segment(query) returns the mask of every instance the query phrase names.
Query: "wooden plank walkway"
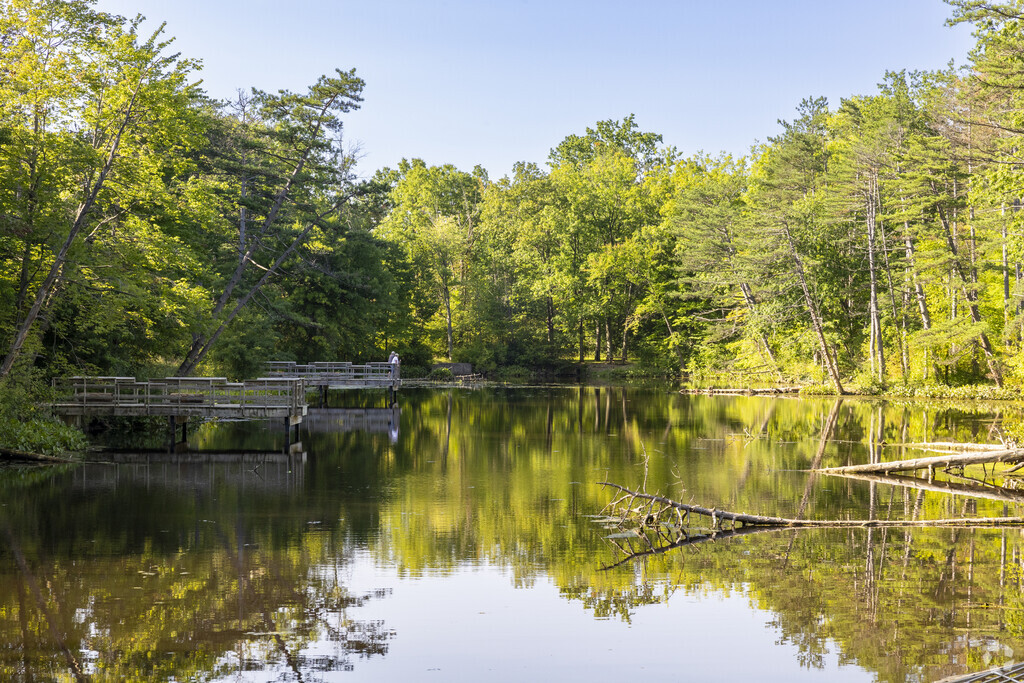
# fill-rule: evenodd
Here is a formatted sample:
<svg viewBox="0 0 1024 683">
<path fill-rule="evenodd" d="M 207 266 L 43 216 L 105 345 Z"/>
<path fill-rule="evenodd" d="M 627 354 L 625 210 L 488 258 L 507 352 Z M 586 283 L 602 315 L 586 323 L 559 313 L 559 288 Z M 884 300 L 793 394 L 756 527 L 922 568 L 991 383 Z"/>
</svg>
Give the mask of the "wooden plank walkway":
<svg viewBox="0 0 1024 683">
<path fill-rule="evenodd" d="M 223 378 L 169 378 L 153 381 L 138 381 L 132 377 L 73 377 L 54 380 L 53 386 L 58 397 L 52 406 L 56 413 L 68 416 L 154 416 L 250 419 L 286 418 L 296 425 L 307 412 L 304 383 L 300 380 L 283 378 L 265 378 L 232 383 Z"/>
<path fill-rule="evenodd" d="M 300 379 L 308 386 L 329 389 L 366 389 L 381 388 L 395 390 L 401 386 L 400 367 L 397 363 L 377 362 L 358 365 L 347 362 L 318 362 L 307 364 L 299 364 L 289 361 L 273 361 L 266 365 L 268 377 Z"/>
</svg>

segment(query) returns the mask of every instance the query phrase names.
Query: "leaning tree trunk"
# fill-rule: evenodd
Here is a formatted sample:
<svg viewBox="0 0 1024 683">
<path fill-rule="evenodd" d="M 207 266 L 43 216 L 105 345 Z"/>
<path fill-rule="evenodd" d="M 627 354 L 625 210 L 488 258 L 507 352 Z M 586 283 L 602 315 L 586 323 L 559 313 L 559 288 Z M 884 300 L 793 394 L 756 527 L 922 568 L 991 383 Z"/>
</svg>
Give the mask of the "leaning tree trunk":
<svg viewBox="0 0 1024 683">
<path fill-rule="evenodd" d="M 872 176 L 866 199 L 866 227 L 868 247 L 869 277 L 870 294 L 869 298 L 870 318 L 870 362 L 873 378 L 879 381 L 884 381 L 885 370 L 884 365 L 884 355 L 878 296 L 878 288 L 875 255 L 876 250 L 877 214 L 875 187 L 878 178 Z"/>
<path fill-rule="evenodd" d="M 827 372 L 838 395 L 844 395 L 844 391 L 838 369 L 838 365 L 826 340 L 822 321 L 819 310 L 810 290 L 801 259 L 798 253 L 788 226 L 784 225 L 782 229 L 793 260 L 794 271 L 800 282 L 806 306 L 811 320 L 812 326 L 819 343 L 820 349 Z"/>
<path fill-rule="evenodd" d="M 756 338 L 760 341 L 777 377 L 782 380 L 782 373 L 779 365 L 769 344 L 767 337 L 763 332 L 759 331 Z M 753 315 L 756 313 L 756 300 L 750 287 L 746 282 L 741 282 L 739 287 L 745 303 L 749 312 Z"/>
<path fill-rule="evenodd" d="M 972 284 L 972 280 L 964 270 L 963 265 L 960 261 L 960 254 L 952 233 L 948 218 L 940 207 L 939 215 L 945 234 L 947 246 L 952 257 L 952 267 L 960 281 L 963 294 L 967 302 L 972 321 L 976 324 L 982 323 L 977 297 L 977 289 Z M 982 331 L 979 335 L 979 344 L 984 352 L 989 369 L 997 386 L 1001 388 L 1003 384 L 1003 379 L 994 350 L 986 333 Z"/>
<path fill-rule="evenodd" d="M 897 305 L 897 298 L 889 255 L 889 249 L 884 220 L 878 220 L 878 226 L 881 242 L 881 249 L 888 288 L 890 305 L 894 323 L 899 326 L 898 342 L 900 355 L 902 380 L 905 384 L 909 378 L 909 359 L 906 335 L 906 320 L 905 309 Z M 875 186 L 877 202 L 881 207 L 881 201 L 877 182 Z"/>
</svg>

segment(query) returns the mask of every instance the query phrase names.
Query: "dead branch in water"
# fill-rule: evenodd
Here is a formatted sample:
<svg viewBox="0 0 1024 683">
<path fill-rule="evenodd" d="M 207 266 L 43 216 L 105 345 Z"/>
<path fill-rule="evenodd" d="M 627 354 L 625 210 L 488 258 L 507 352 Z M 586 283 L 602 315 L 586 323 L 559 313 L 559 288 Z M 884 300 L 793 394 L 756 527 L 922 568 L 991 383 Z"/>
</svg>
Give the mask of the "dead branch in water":
<svg viewBox="0 0 1024 683">
<path fill-rule="evenodd" d="M 732 530 L 716 531 L 679 537 L 675 540 L 665 544 L 656 546 L 643 536 L 636 536 L 644 539 L 647 548 L 639 550 L 628 548 L 617 542 L 613 542 L 624 555 L 622 559 L 612 564 L 600 568 L 600 571 L 610 571 L 631 561 L 645 557 L 667 553 L 675 549 L 707 542 L 712 542 L 740 536 L 758 533 L 768 533 L 782 530 L 784 527 L 750 526 Z"/>
</svg>

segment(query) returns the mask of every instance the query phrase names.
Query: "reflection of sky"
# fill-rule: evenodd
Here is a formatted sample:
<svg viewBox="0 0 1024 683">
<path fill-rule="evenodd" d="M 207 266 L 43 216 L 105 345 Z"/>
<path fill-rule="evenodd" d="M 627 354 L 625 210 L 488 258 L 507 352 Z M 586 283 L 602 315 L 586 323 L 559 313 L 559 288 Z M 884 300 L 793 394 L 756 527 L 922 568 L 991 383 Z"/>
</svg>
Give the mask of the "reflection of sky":
<svg viewBox="0 0 1024 683">
<path fill-rule="evenodd" d="M 392 569 L 378 567 L 365 555 L 352 564 L 349 588 L 356 593 L 368 592 L 385 585 L 393 587 L 392 595 L 347 611 L 351 619 L 382 620 L 394 634 L 387 656 L 359 660 L 344 680 L 391 681 L 569 681 L 644 680 L 648 676 L 666 676 L 655 680 L 733 681 L 872 681 L 874 676 L 857 666 L 840 666 L 832 645 L 821 670 L 800 667 L 796 646 L 778 645 L 779 633 L 769 625 L 770 613 L 751 609 L 747 596 L 738 595 L 675 593 L 668 602 L 636 608 L 630 625 L 617 618 L 596 619 L 576 601 L 560 598 L 557 587 L 540 579 L 532 588 L 516 588 L 508 573 L 487 566 L 417 579 L 399 579 Z"/>
</svg>

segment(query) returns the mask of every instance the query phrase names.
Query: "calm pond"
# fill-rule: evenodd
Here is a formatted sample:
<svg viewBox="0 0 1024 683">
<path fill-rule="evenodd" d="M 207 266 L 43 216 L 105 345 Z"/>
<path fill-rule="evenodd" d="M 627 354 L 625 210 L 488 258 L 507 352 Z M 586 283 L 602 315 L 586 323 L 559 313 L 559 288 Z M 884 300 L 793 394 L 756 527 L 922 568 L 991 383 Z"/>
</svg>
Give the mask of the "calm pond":
<svg viewBox="0 0 1024 683">
<path fill-rule="evenodd" d="M 899 444 L 940 440 L 997 441 L 999 430 L 1021 421 L 1020 408 L 779 398 L 683 396 L 670 389 L 570 388 L 403 390 L 396 413 L 314 409 L 302 427 L 300 449 L 285 457 L 283 429 L 277 423 L 208 423 L 189 435 L 189 454 L 123 457 L 120 464 L 0 470 L 0 680 L 308 681 L 619 680 L 657 676 L 700 681 L 932 681 L 1024 658 L 1024 532 L 1014 529 L 857 529 L 773 531 L 715 540 L 630 560 L 628 543 L 594 519 L 616 495 L 598 482 L 609 481 L 720 509 L 787 517 L 866 519 L 1022 515 L 1013 491 L 1002 500 L 970 494 L 970 481 L 957 494 L 806 473 L 813 460 L 828 466 L 918 455 Z M 127 423 L 102 437 L 109 444 L 132 449 L 159 445 L 165 423 Z"/>
</svg>

